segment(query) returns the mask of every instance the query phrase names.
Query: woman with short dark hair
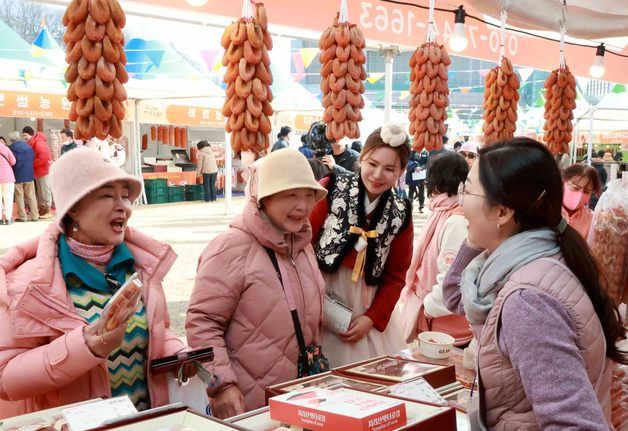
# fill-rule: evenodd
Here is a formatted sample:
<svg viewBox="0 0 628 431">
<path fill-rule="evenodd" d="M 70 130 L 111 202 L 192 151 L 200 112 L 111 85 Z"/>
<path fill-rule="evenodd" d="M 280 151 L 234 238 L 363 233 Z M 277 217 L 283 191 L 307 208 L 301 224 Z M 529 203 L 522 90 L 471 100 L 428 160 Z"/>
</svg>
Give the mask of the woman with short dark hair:
<svg viewBox="0 0 628 431">
<path fill-rule="evenodd" d="M 281 149 L 285 148 L 289 148 L 290 142 L 290 136 L 292 132 L 292 128 L 288 126 L 282 126 L 277 136 L 278 139 L 273 146 L 271 152 Z"/>
<path fill-rule="evenodd" d="M 414 251 L 411 265 L 406 275 L 406 284 L 401 296 L 400 306 L 404 317 L 404 335 L 407 343 L 412 343 L 420 332 L 431 330 L 444 332 L 454 337 L 456 346 L 466 345 L 473 337 L 468 322 L 463 316 L 454 314 L 446 308 L 443 302 L 442 283 L 461 245 L 467 236 L 467 223 L 462 213 L 462 208 L 458 202 L 458 192 L 468 173 L 468 165 L 464 158 L 458 153 L 448 151 L 432 158 L 428 164 L 428 171 L 426 180 L 431 213 L 414 247 Z"/>
<path fill-rule="evenodd" d="M 562 176 L 564 185 L 563 202 L 563 214 L 566 218 L 569 224 L 586 240 L 588 237 L 593 217 L 593 213 L 587 206 L 592 194 L 598 195 L 601 189 L 601 182 L 597 170 L 590 166 L 583 164 L 574 164 L 563 171 Z"/>
<path fill-rule="evenodd" d="M 216 195 L 215 186 L 218 168 L 214 152 L 210 144 L 206 140 L 202 140 L 197 143 L 198 154 L 198 158 L 196 172 L 197 177 L 202 176 L 204 195 L 204 202 L 212 202 L 217 200 Z"/>
</svg>

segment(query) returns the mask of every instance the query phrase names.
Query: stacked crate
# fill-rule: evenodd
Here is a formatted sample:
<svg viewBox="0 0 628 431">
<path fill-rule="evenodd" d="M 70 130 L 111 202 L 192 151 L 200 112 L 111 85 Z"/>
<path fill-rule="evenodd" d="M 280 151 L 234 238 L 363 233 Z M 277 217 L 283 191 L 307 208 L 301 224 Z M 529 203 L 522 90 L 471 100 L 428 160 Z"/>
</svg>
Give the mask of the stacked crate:
<svg viewBox="0 0 628 431">
<path fill-rule="evenodd" d="M 171 187 L 167 187 L 168 191 L 168 202 L 181 202 L 185 200 L 184 186 L 169 186 Z"/>
<path fill-rule="evenodd" d="M 144 182 L 145 189 L 147 201 L 148 204 L 155 204 L 166 203 L 169 201 L 167 181 L 166 179 L 158 178 L 156 179 L 145 179 Z"/>
<path fill-rule="evenodd" d="M 203 200 L 204 196 L 203 185 L 201 184 L 195 184 L 191 185 L 185 185 L 185 201 L 194 201 Z"/>
</svg>

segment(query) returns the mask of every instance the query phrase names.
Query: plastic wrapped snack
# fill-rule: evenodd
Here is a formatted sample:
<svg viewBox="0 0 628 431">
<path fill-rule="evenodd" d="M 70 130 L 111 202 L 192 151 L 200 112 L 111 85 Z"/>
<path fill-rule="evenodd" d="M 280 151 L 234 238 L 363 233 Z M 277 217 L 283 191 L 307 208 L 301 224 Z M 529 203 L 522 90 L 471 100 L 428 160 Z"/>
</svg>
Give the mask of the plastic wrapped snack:
<svg viewBox="0 0 628 431">
<path fill-rule="evenodd" d="M 106 305 L 103 311 L 102 315 L 105 320 L 103 331 L 111 331 L 130 318 L 135 313 L 140 295 L 142 284 L 137 273 L 133 273 L 126 281 L 123 286 L 119 288 Z"/>
<path fill-rule="evenodd" d="M 628 303 L 627 275 L 628 271 L 628 178 L 625 174 L 623 179 L 610 182 L 607 189 L 600 198 L 596 207 L 588 240 L 589 245 L 606 279 L 606 285 L 608 292 L 615 304 Z"/>
</svg>

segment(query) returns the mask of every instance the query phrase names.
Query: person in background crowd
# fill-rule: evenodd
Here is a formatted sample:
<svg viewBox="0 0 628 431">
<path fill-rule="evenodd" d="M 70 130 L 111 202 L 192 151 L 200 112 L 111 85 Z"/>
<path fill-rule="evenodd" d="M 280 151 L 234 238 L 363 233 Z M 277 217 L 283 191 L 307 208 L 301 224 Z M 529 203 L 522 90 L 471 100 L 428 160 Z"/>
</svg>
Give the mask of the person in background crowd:
<svg viewBox="0 0 628 431">
<path fill-rule="evenodd" d="M 613 157 L 614 161 L 618 162 L 622 162 L 623 157 L 623 153 L 621 151 L 617 151 Z"/>
<path fill-rule="evenodd" d="M 306 158 L 296 150 L 282 149 L 272 153 L 253 164 L 247 190 L 247 201 L 242 214 L 236 216 L 228 229 L 210 242 L 200 257 L 194 288 L 187 311 L 186 328 L 187 340 L 194 347 L 214 347 L 216 373 L 221 379 L 220 385 L 211 394 L 211 411 L 214 416 L 224 418 L 262 407 L 265 403 L 264 387 L 296 378 L 299 349 L 290 310 L 297 310 L 306 346 L 319 342 L 324 286 L 311 245 L 312 232 L 308 217 L 313 206 L 326 196 L 326 190 L 316 182 Z M 277 261 L 280 274 L 274 269 L 273 258 Z"/>
<path fill-rule="evenodd" d="M 570 166 L 570 157 L 568 153 L 562 152 L 557 154 L 556 154 L 555 158 L 557 165 L 561 171 L 565 169 Z"/>
<path fill-rule="evenodd" d="M 133 204 L 141 192 L 142 184 L 136 177 L 127 174 L 103 158 L 101 153 L 88 149 L 78 149 L 62 156 L 51 168 L 51 184 L 57 208 L 57 218 L 40 236 L 14 247 L 0 257 L 0 345 L 0 417 L 8 417 L 97 398 L 127 395 L 138 410 L 169 404 L 168 383 L 174 374 L 149 374 L 149 361 L 168 355 L 175 355 L 187 348 L 169 328 L 169 318 L 161 282 L 177 257 L 171 247 L 155 240 L 128 226 Z M 120 322 L 102 316 L 103 310 L 115 292 L 134 272 L 138 272 L 143 286 L 120 314 Z M 195 375 L 195 368 L 187 365 L 183 371 L 186 376 Z"/>
<path fill-rule="evenodd" d="M 348 147 L 348 139 L 343 139 L 339 141 L 331 143 L 332 150 L 332 154 L 327 154 L 322 158 L 322 162 L 337 175 L 346 175 L 358 172 L 359 168 L 359 162 L 360 154 Z"/>
<path fill-rule="evenodd" d="M 477 156 L 478 151 L 478 147 L 476 143 L 472 142 L 465 142 L 461 147 L 459 152 L 465 159 L 468 165 L 469 169 L 471 168 Z"/>
<path fill-rule="evenodd" d="M 290 144 L 291 136 L 292 132 L 292 128 L 288 126 L 282 126 L 277 136 L 278 139 L 272 147 L 271 152 L 276 151 L 280 149 L 289 148 Z"/>
<path fill-rule="evenodd" d="M 320 182 L 328 189 L 328 199 L 323 200 L 316 205 L 310 218 L 314 234 L 314 244 L 319 266 L 326 281 L 327 291 L 354 311 L 349 329 L 342 334 L 326 329 L 323 339 L 323 349 L 332 367 L 398 351 L 406 345 L 402 339 L 400 322 L 391 317 L 403 286 L 411 258 L 413 235 L 412 215 L 409 202 L 393 193 L 392 189 L 407 165 L 411 150 L 409 138 L 402 125 L 387 124 L 371 133 L 360 156 L 361 165 L 359 173 L 327 178 Z"/>
<path fill-rule="evenodd" d="M 407 190 L 406 178 L 406 174 L 404 173 L 398 179 L 394 188 L 394 192 L 400 197 L 404 199 L 408 199 Z"/>
<path fill-rule="evenodd" d="M 109 142 L 106 139 L 102 140 L 96 137 L 92 137 L 92 138 L 86 141 L 84 145 L 86 148 L 93 149 L 100 152 L 104 159 L 111 160 L 111 150 Z"/>
<path fill-rule="evenodd" d="M 107 143 L 109 145 L 109 149 L 110 159 L 111 163 L 120 168 L 124 170 L 124 165 L 126 161 L 126 151 L 124 146 L 119 142 L 113 138 L 109 137 L 108 136 Z"/>
<path fill-rule="evenodd" d="M 314 156 L 312 159 L 308 159 L 308 161 L 316 179 L 318 181 L 332 174 L 332 171 L 322 160 L 326 155 L 331 153 L 331 143 L 326 136 L 326 124 L 322 122 L 314 122 L 311 125 L 306 138 L 309 145 L 312 149 Z"/>
<path fill-rule="evenodd" d="M 17 206 L 18 214 L 17 222 L 27 222 L 28 220 L 25 205 L 25 199 L 31 213 L 30 221 L 39 221 L 39 214 L 34 179 L 34 168 L 33 168 L 35 156 L 34 151 L 25 141 L 20 139 L 20 134 L 17 130 L 9 134 L 10 144 L 10 149 L 16 160 L 13 170 L 15 177 L 15 201 Z"/>
<path fill-rule="evenodd" d="M 584 164 L 574 164 L 563 171 L 562 175 L 564 184 L 563 201 L 563 216 L 565 216 L 569 224 L 586 240 L 588 237 L 593 217 L 593 213 L 587 206 L 592 194 L 599 195 L 601 188 L 601 183 L 597 171 L 593 168 Z"/>
<path fill-rule="evenodd" d="M 424 171 L 426 171 L 429 159 L 429 153 L 424 149 L 419 153 L 413 151 L 409 160 L 406 175 L 406 181 L 409 186 L 409 199 L 412 206 L 416 196 L 419 202 L 419 213 L 423 213 L 425 201 L 425 176 L 423 179 L 419 179 L 419 174 Z M 415 174 L 413 179 L 413 173 Z"/>
<path fill-rule="evenodd" d="M 49 147 L 51 152 L 52 162 L 56 161 L 59 158 L 61 154 L 61 149 L 62 145 L 60 135 L 55 132 L 51 132 L 50 137 L 50 142 Z"/>
<path fill-rule="evenodd" d="M 60 155 L 62 155 L 69 151 L 77 148 L 78 147 L 77 143 L 73 140 L 73 132 L 69 129 L 65 128 L 60 133 L 61 143 L 62 145 L 60 151 Z"/>
<path fill-rule="evenodd" d="M 197 149 L 199 150 L 196 171 L 197 178 L 202 175 L 203 182 L 204 198 L 205 202 L 212 202 L 216 201 L 216 193 L 215 186 L 218 169 L 214 151 L 209 143 L 205 140 L 202 140 L 197 143 Z"/>
<path fill-rule="evenodd" d="M 453 151 L 456 152 L 460 152 L 463 145 L 463 143 L 459 141 L 458 141 L 454 143 L 453 147 Z"/>
<path fill-rule="evenodd" d="M 455 345 L 460 346 L 468 344 L 474 336 L 469 329 L 469 322 L 462 316 L 454 314 L 446 308 L 443 302 L 442 283 L 461 245 L 467 236 L 467 222 L 463 215 L 458 196 L 460 186 L 466 179 L 469 169 L 465 160 L 457 153 L 449 151 L 432 158 L 429 162 L 427 181 L 427 191 L 430 198 L 430 215 L 419 237 L 415 243 L 412 262 L 405 278 L 405 286 L 400 299 L 400 308 L 403 316 L 405 341 L 409 343 L 415 341 L 419 333 L 432 330 L 449 334 L 456 340 Z"/>
<path fill-rule="evenodd" d="M 5 138 L 0 135 L 0 224 L 8 225 L 12 224 L 13 208 L 15 184 L 15 176 L 13 171 L 13 167 L 16 163 L 16 158 L 7 145 Z M 2 210 L 4 210 L 4 219 L 2 219 Z"/>
<path fill-rule="evenodd" d="M 39 214 L 39 219 L 49 219 L 54 217 L 51 212 L 52 204 L 52 198 L 49 181 L 49 171 L 52 158 L 50 150 L 46 142 L 46 136 L 41 132 L 36 133 L 31 126 L 25 126 L 22 131 L 22 138 L 34 149 L 35 158 L 33 163 Z"/>
<path fill-rule="evenodd" d="M 298 150 L 308 159 L 310 159 L 314 158 L 314 153 L 310 147 L 307 140 L 307 134 L 303 134 L 300 139 L 301 141 L 301 145 Z"/>
<path fill-rule="evenodd" d="M 471 429 L 549 429 L 610 430 L 612 361 L 628 365 L 626 354 L 618 350 L 616 343 L 626 335 L 618 313 L 602 286 L 601 273 L 583 237 L 562 218 L 563 182 L 554 158 L 543 144 L 528 138 L 515 138 L 480 150 L 478 163 L 474 164 L 462 189 L 464 215 L 468 222 L 468 238 L 461 248 L 443 284 L 445 304 L 452 311 L 465 314 L 478 338 L 478 394 L 472 399 L 470 413 Z"/>
<path fill-rule="evenodd" d="M 362 152 L 363 147 L 362 143 L 358 140 L 354 140 L 351 145 L 351 149 L 353 150 L 359 154 Z"/>
</svg>

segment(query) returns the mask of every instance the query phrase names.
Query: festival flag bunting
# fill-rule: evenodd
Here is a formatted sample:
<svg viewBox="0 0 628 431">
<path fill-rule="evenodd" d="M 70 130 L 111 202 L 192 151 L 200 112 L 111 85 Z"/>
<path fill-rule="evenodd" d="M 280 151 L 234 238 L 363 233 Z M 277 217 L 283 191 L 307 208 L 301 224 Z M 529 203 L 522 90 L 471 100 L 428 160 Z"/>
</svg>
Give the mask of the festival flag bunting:
<svg viewBox="0 0 628 431">
<path fill-rule="evenodd" d="M 301 48 L 299 51 L 301 58 L 302 61 L 305 69 L 309 68 L 309 67 L 318 54 L 319 52 L 319 48 Z"/>
<path fill-rule="evenodd" d="M 217 63 L 219 64 L 218 69 L 219 69 L 222 62 L 217 60 L 219 60 L 220 52 L 217 50 L 201 50 L 200 54 L 206 66 L 209 71 L 216 71 L 215 67 Z"/>
<path fill-rule="evenodd" d="M 305 66 L 300 52 L 296 52 L 291 54 L 295 69 L 295 73 L 291 74 L 296 82 L 300 82 L 305 76 Z"/>
<path fill-rule="evenodd" d="M 383 77 L 384 77 L 385 73 L 369 73 L 369 77 L 367 77 L 367 82 L 371 84 L 375 84 L 376 83 Z"/>
</svg>

